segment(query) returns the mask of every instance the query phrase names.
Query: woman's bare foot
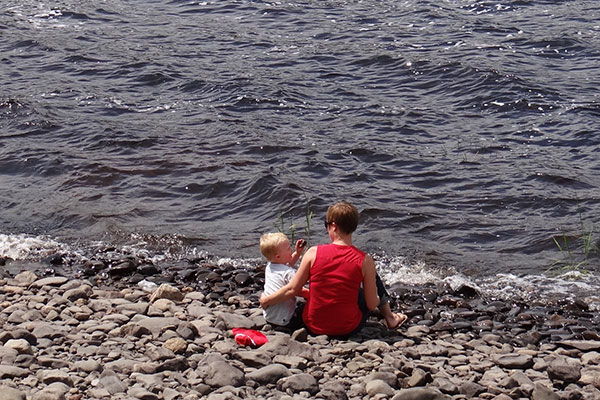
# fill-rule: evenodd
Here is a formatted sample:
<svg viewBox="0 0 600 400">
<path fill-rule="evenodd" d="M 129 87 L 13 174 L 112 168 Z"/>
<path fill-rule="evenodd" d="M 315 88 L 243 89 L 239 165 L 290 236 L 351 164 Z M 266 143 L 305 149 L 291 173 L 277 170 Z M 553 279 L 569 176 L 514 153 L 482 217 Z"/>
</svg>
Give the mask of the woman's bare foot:
<svg viewBox="0 0 600 400">
<path fill-rule="evenodd" d="M 396 329 L 400 327 L 408 318 L 405 314 L 399 313 L 395 313 L 390 316 L 391 317 L 386 317 L 386 322 L 388 329 Z"/>
</svg>

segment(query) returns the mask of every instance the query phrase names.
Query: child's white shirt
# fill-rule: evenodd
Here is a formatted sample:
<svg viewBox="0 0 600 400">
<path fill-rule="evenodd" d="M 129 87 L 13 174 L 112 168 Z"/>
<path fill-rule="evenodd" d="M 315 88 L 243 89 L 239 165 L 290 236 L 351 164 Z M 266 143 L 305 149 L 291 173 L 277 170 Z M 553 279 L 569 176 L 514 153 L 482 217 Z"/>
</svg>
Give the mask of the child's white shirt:
<svg viewBox="0 0 600 400">
<path fill-rule="evenodd" d="M 268 262 L 265 271 L 265 280 L 264 291 L 265 295 L 269 295 L 275 292 L 290 282 L 297 270 L 287 265 Z M 269 307 L 263 311 L 263 316 L 267 322 L 283 326 L 287 325 L 290 321 L 294 314 L 296 305 L 296 299 L 294 296 L 293 298 Z"/>
</svg>

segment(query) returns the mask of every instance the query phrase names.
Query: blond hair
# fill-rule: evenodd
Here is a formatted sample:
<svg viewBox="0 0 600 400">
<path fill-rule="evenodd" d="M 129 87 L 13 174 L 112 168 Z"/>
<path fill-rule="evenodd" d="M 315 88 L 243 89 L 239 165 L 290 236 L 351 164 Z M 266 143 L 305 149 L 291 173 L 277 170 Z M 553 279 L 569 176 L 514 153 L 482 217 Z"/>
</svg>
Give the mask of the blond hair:
<svg viewBox="0 0 600 400">
<path fill-rule="evenodd" d="M 261 236 L 259 244 L 261 252 L 267 260 L 272 262 L 277 252 L 278 247 L 284 242 L 289 240 L 284 233 L 279 232 L 275 233 L 266 233 Z"/>
</svg>

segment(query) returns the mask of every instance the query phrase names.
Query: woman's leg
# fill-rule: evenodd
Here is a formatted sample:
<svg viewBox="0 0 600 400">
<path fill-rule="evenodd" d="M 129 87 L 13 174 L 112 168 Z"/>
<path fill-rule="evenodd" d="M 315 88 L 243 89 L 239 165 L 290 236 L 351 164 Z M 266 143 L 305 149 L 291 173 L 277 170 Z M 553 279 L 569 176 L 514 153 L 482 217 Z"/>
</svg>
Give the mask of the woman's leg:
<svg viewBox="0 0 600 400">
<path fill-rule="evenodd" d="M 393 329 L 400 327 L 407 319 L 407 315 L 400 313 L 393 313 L 389 304 L 390 298 L 389 294 L 386 289 L 384 284 L 378 274 L 376 274 L 376 281 L 377 291 L 380 301 L 378 308 L 384 317 L 386 321 L 388 328 Z"/>
</svg>

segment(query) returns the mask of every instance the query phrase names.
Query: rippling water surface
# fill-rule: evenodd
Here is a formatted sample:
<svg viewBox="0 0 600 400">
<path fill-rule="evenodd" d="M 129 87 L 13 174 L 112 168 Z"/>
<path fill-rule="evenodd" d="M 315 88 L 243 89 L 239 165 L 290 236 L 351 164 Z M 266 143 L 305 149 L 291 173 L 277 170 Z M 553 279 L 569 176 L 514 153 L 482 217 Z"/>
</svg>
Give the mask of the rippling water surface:
<svg viewBox="0 0 600 400">
<path fill-rule="evenodd" d="M 261 232 L 274 229 L 280 211 L 302 231 L 307 200 L 315 214 L 311 230 L 313 242 L 326 241 L 321 220 L 328 204 L 341 199 L 352 201 L 362 212 L 356 243 L 381 257 L 391 276 L 401 270 L 394 262 L 410 254 L 432 265 L 452 268 L 462 274 L 491 279 L 498 273 L 539 275 L 563 256 L 552 238 L 571 237 L 570 250 L 578 260 L 585 252 L 577 236 L 600 225 L 600 98 L 600 6 L 592 1 L 474 1 L 206 1 L 21 1 L 0 5 L 0 231 L 6 243 L 44 236 L 76 248 L 98 239 L 118 245 L 140 242 L 160 248 L 193 248 L 234 258 L 260 257 L 256 243 Z M 598 254 L 590 252 L 585 268 L 595 276 L 600 269 Z"/>
</svg>

